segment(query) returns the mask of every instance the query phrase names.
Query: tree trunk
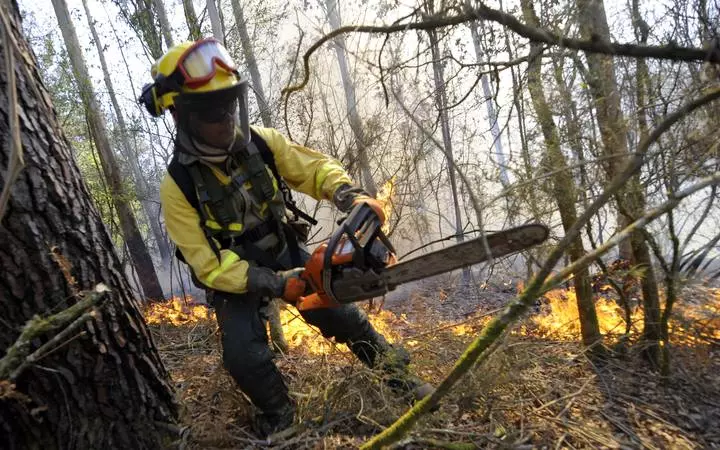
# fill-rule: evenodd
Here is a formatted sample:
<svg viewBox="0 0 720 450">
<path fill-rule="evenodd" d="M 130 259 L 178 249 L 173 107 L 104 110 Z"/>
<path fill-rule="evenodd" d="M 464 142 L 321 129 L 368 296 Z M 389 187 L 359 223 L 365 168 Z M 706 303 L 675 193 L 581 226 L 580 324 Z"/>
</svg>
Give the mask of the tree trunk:
<svg viewBox="0 0 720 450">
<path fill-rule="evenodd" d="M 189 32 L 189 40 L 197 40 L 201 39 L 202 35 L 201 30 L 192 0 L 182 0 L 185 17 Z"/>
<path fill-rule="evenodd" d="M 73 70 L 84 106 L 92 137 L 97 148 L 104 174 L 108 184 L 118 216 L 123 236 L 132 259 L 134 267 L 141 282 L 145 297 L 149 299 L 163 299 L 163 294 L 153 264 L 131 208 L 126 199 L 118 167 L 106 133 L 107 128 L 102 113 L 95 96 L 74 27 L 71 21 L 68 9 L 65 0 L 53 0 L 53 4 L 68 52 Z"/>
<path fill-rule="evenodd" d="M 133 174 L 136 188 L 139 192 L 140 200 L 147 218 L 148 224 L 157 244 L 162 261 L 167 262 L 171 256 L 168 243 L 163 234 L 158 219 L 159 211 L 155 204 L 149 200 L 151 190 L 146 182 L 137 158 L 133 151 L 124 117 L 116 96 L 107 66 L 101 41 L 96 29 L 86 0 L 82 0 L 89 27 L 98 52 L 100 64 L 103 71 L 105 85 L 111 101 L 120 133 L 121 146 L 125 159 Z M 156 0 L 162 5 L 161 0 Z"/>
<path fill-rule="evenodd" d="M 507 188 L 510 183 L 508 174 L 505 154 L 503 150 L 501 135 L 498 123 L 498 116 L 495 110 L 494 101 L 494 97 L 487 74 L 482 74 L 480 80 L 487 110 L 488 120 L 495 149 L 495 154 L 500 172 L 500 181 L 503 188 Z M 469 26 L 471 33 L 476 56 L 477 64 L 482 62 L 482 52 L 477 22 L 471 22 Z M 479 67 L 480 72 L 483 67 Z"/>
<path fill-rule="evenodd" d="M 443 70 L 440 59 L 440 53 L 438 43 L 437 36 L 434 30 L 428 30 L 432 57 L 433 76 L 434 80 L 435 90 L 434 94 L 436 106 L 439 112 L 440 116 L 441 129 L 443 138 L 443 144 L 446 150 L 445 154 L 448 159 L 453 158 L 453 154 L 449 120 L 447 112 L 447 97 Z M 448 172 L 455 216 L 455 223 L 456 241 L 461 242 L 464 240 L 460 203 L 455 172 L 453 166 L 456 165 L 448 161 Z M 468 283 L 470 278 L 470 272 L 469 268 L 463 268 L 463 285 Z"/>
<path fill-rule="evenodd" d="M 347 61 L 345 48 L 345 40 L 343 36 L 339 36 L 333 40 L 346 99 L 349 123 L 355 139 L 358 155 L 358 163 L 363 188 L 373 196 L 377 195 L 378 189 L 371 172 L 368 154 L 368 145 L 361 118 L 357 108 L 357 100 L 354 86 L 350 76 Z M 325 0 L 327 9 L 327 16 L 331 27 L 335 29 L 340 27 L 341 19 L 336 0 Z"/>
<path fill-rule="evenodd" d="M 14 58 L 20 131 L 26 167 L 12 187 L 9 210 L 0 223 L 0 314 L 5 325 L 0 327 L 0 348 L 6 349 L 15 343 L 24 324 L 36 314 L 43 315 L 61 310 L 78 301 L 77 291 L 91 290 L 97 283 L 105 283 L 111 290 L 103 304 L 78 332 L 34 364 L 30 365 L 14 379 L 17 396 L 3 396 L 0 400 L 0 448 L 162 448 L 173 439 L 166 431 L 172 428 L 178 413 L 167 375 L 128 284 L 106 229 L 90 197 L 56 117 L 33 57 L 23 37 L 16 3 L 2 0 L 3 15 L 10 11 L 11 33 L 23 53 Z M 9 143 L 8 73 L 3 69 L 8 54 L 0 47 L 0 140 Z M 0 147 L 0 185 L 5 185 L 10 145 Z M 32 349 L 47 341 L 49 336 L 31 341 Z"/>
<path fill-rule="evenodd" d="M 546 152 L 543 159 L 548 166 L 547 171 L 557 171 L 551 178 L 553 195 L 557 203 L 564 231 L 568 231 L 577 221 L 576 201 L 577 189 L 565 157 L 561 149 L 559 134 L 544 92 L 541 74 L 541 59 L 539 56 L 528 61 L 528 90 L 545 140 Z M 589 273 L 587 265 L 575 270 L 573 276 L 583 344 L 591 348 L 593 353 L 602 353 L 602 338 L 594 305 Z M 529 26 L 539 27 L 540 23 L 533 8 L 532 0 L 520 0 L 525 21 Z M 570 247 L 568 253 L 572 264 L 586 255 L 581 236 L 578 236 Z M 543 44 L 531 43 L 531 54 L 541 50 Z"/>
<path fill-rule="evenodd" d="M 154 4 L 157 11 L 158 17 L 160 22 L 163 35 L 165 39 L 167 48 L 174 46 L 174 41 L 172 35 L 172 30 L 169 23 L 166 11 L 164 5 L 163 0 L 154 0 Z M 102 55 L 102 52 L 99 53 Z M 85 9 L 87 10 L 87 6 Z"/>
<path fill-rule="evenodd" d="M 594 99 L 596 114 L 602 138 L 605 156 L 616 154 L 627 155 L 628 151 L 626 126 L 621 108 L 620 94 L 617 84 L 612 57 L 604 55 L 587 53 L 589 80 L 589 86 Z M 647 345 L 647 355 L 652 364 L 658 364 L 658 356 L 659 342 L 661 338 L 660 325 L 659 293 L 649 249 L 642 232 L 638 230 L 632 234 L 631 243 L 634 262 L 644 268 L 645 272 L 641 279 L 643 295 L 644 327 L 643 336 Z M 598 39 L 611 40 L 603 0 L 577 0 L 577 5 L 580 12 L 580 29 L 583 39 Z M 628 180 L 627 186 L 616 196 L 619 213 L 625 216 L 622 220 L 631 223 L 643 214 L 645 206 L 645 192 L 640 183 L 639 174 Z M 621 158 L 608 158 L 603 165 L 609 179 L 622 169 L 625 156 Z"/>
<path fill-rule="evenodd" d="M 239 0 L 232 0 L 232 6 L 235 18 L 235 22 L 239 35 L 245 59 L 252 82 L 262 122 L 265 127 L 273 127 L 272 117 L 264 91 L 262 80 L 255 55 L 251 39 L 247 27 L 242 7 Z"/>
<path fill-rule="evenodd" d="M 207 0 L 206 2 L 208 14 L 211 24 L 213 35 L 218 41 L 225 44 L 223 27 L 220 18 L 215 0 Z"/>
</svg>

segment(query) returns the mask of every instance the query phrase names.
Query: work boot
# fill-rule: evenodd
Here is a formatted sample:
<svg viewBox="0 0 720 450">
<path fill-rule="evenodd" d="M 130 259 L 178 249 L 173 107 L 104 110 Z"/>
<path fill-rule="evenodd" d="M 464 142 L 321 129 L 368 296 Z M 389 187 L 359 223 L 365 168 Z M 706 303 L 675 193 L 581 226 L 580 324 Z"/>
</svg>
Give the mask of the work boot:
<svg viewBox="0 0 720 450">
<path fill-rule="evenodd" d="M 432 394 L 435 390 L 434 386 L 418 377 L 411 374 L 406 370 L 401 372 L 395 372 L 387 374 L 385 381 L 386 384 L 392 391 L 401 396 L 410 403 L 414 403 L 419 401 Z"/>
<path fill-rule="evenodd" d="M 392 345 L 379 333 L 372 326 L 361 338 L 349 343 L 350 350 L 365 364 L 370 368 L 379 370 L 384 373 L 384 380 L 386 384 L 395 393 L 404 397 L 409 401 L 416 402 L 426 397 L 434 392 L 434 387 L 420 378 L 411 374 L 408 369 L 410 361 L 410 355 L 402 346 Z"/>
<path fill-rule="evenodd" d="M 272 411 L 266 411 L 256 414 L 254 421 L 252 425 L 254 433 L 263 439 L 267 438 L 269 436 L 289 428 L 293 424 L 295 412 L 295 407 L 292 403 L 288 403 L 277 409 Z"/>
</svg>

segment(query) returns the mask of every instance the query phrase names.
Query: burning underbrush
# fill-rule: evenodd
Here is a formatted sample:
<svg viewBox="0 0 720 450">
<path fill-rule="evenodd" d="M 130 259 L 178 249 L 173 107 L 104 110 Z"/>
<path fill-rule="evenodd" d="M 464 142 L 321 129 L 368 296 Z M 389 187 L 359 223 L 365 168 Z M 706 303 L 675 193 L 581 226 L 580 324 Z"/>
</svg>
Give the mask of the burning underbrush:
<svg viewBox="0 0 720 450">
<path fill-rule="evenodd" d="M 502 343 L 490 359 L 470 372 L 444 399 L 439 411 L 422 419 L 399 448 L 436 448 L 462 442 L 471 448 L 711 448 L 720 446 L 720 363 L 717 358 L 720 293 L 710 290 L 685 292 L 672 329 L 697 336 L 692 353 L 677 340 L 674 356 L 674 373 L 663 381 L 648 371 L 640 359 L 627 356 L 596 366 L 586 359 L 578 340 L 573 292 L 559 290 L 547 294 L 536 315 L 524 321 Z M 214 311 L 189 300 L 176 299 L 164 305 L 153 305 L 145 314 L 156 344 L 172 377 L 182 409 L 182 422 L 190 429 L 189 448 L 353 448 L 391 424 L 409 405 L 389 391 L 377 374 L 363 367 L 344 346 L 325 340 L 318 331 L 305 324 L 291 306 L 280 311 L 290 351 L 277 357 L 277 364 L 286 377 L 290 391 L 298 406 L 298 420 L 306 424 L 296 434 L 272 444 L 257 440 L 250 431 L 251 406 L 224 371 Z M 441 313 L 457 299 L 445 292 L 413 292 L 389 310 L 363 305 L 375 326 L 393 342 L 403 344 L 413 356 L 412 371 L 434 383 L 439 382 L 474 338 L 503 305 L 496 293 L 488 293 L 496 302 L 478 300 L 481 307 L 459 319 L 448 319 Z M 611 335 L 624 333 L 624 313 L 609 296 L 597 298 L 602 330 Z M 641 313 L 633 312 L 632 336 L 642 329 Z M 701 359 L 695 349 L 706 349 Z"/>
</svg>

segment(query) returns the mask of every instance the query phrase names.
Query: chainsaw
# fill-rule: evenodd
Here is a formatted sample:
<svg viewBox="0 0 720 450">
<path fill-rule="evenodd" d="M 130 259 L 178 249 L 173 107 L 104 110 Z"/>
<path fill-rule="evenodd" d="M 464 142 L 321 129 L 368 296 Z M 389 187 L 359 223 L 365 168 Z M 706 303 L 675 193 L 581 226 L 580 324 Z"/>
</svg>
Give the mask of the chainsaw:
<svg viewBox="0 0 720 450">
<path fill-rule="evenodd" d="M 494 258 L 502 257 L 538 245 L 547 239 L 549 232 L 546 226 L 539 224 L 530 224 L 492 233 L 401 262 L 397 261 L 395 249 L 382 230 L 380 221 L 374 210 L 365 204 L 353 210 L 326 242 L 317 247 L 306 264 L 302 275 L 302 292 L 295 291 L 288 300 L 295 301 L 296 308 L 302 311 L 336 306 L 382 296 L 403 284 L 466 267 Z M 312 292 L 307 295 L 300 295 L 305 292 Z"/>
</svg>

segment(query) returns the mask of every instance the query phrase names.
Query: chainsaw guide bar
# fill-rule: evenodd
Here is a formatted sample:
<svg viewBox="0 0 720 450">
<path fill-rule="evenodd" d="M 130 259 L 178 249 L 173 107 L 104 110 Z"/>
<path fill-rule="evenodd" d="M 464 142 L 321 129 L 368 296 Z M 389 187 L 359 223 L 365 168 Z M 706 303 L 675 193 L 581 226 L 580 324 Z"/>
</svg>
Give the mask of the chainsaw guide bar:
<svg viewBox="0 0 720 450">
<path fill-rule="evenodd" d="M 438 275 L 527 249 L 545 241 L 549 234 L 548 228 L 540 224 L 529 224 L 485 235 L 389 266 L 379 271 L 346 270 L 342 276 L 332 280 L 332 289 L 338 302 L 343 303 L 359 301 L 382 295 L 402 284 Z M 485 239 L 490 250 L 490 256 L 486 250 Z"/>
</svg>

